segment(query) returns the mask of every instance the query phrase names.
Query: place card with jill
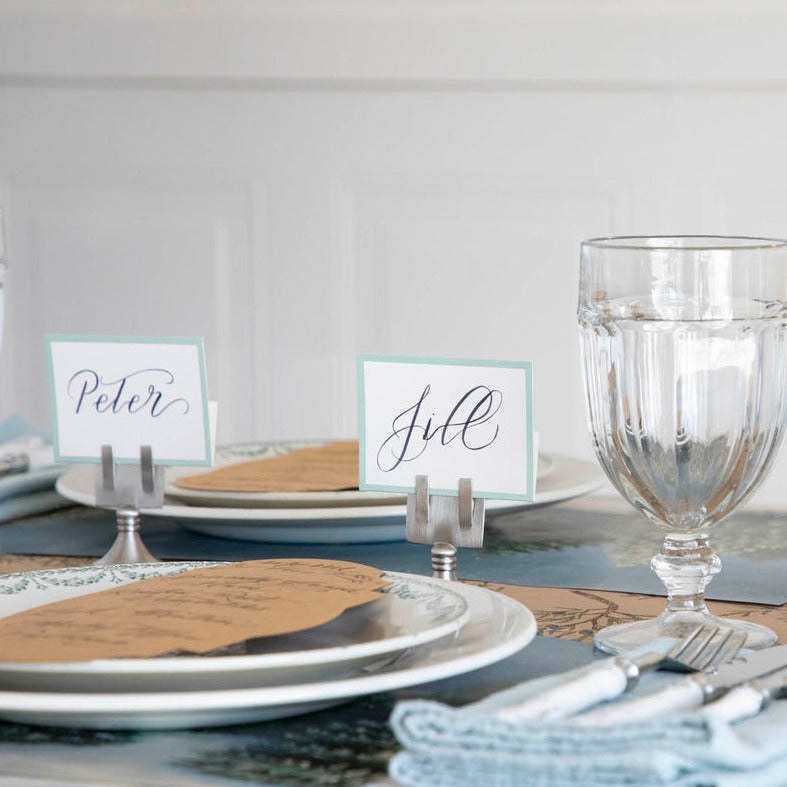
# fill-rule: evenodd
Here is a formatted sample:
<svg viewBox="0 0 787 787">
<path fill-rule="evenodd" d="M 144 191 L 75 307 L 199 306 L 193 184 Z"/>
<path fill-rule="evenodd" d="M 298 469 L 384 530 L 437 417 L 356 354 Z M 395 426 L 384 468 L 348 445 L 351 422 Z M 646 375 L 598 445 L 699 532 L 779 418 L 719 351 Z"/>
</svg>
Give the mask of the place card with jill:
<svg viewBox="0 0 787 787">
<path fill-rule="evenodd" d="M 416 475 L 428 476 L 430 494 L 457 495 L 459 478 L 471 478 L 473 497 L 533 501 L 535 492 L 537 449 L 533 423 L 532 371 L 530 362 L 441 359 L 363 355 L 358 356 L 359 415 L 359 489 L 413 493 Z"/>
</svg>

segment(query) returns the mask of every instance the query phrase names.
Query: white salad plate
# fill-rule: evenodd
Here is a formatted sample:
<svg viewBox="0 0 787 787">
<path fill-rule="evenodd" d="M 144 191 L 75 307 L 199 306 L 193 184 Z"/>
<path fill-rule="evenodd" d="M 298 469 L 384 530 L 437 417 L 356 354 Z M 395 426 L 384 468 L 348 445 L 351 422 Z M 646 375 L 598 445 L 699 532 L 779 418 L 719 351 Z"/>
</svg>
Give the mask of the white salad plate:
<svg viewBox="0 0 787 787">
<path fill-rule="evenodd" d="M 363 505 L 355 503 L 307 507 L 288 505 L 277 507 L 227 507 L 186 505 L 165 495 L 163 508 L 143 509 L 142 513 L 151 517 L 172 519 L 191 531 L 216 537 L 258 542 L 326 544 L 337 543 L 367 543 L 405 540 L 405 502 L 381 505 Z M 601 468 L 595 463 L 548 453 L 549 471 L 537 481 L 534 502 L 510 500 L 486 500 L 486 510 L 489 515 L 552 504 L 590 493 L 603 484 Z M 95 506 L 95 465 L 73 465 L 58 479 L 56 488 L 61 495 L 82 505 Z M 320 493 L 339 496 L 342 492 Z M 364 495 L 368 493 L 355 491 L 353 495 Z"/>
<path fill-rule="evenodd" d="M 466 622 L 453 634 L 406 650 L 386 663 L 373 664 L 354 677 L 289 683 L 284 685 L 211 690 L 125 692 L 109 690 L 101 692 L 48 691 L 0 691 L 0 719 L 19 723 L 100 729 L 174 729 L 249 723 L 287 717 L 328 707 L 356 697 L 413 686 L 464 673 L 499 661 L 528 645 L 536 634 L 536 623 L 530 611 L 520 603 L 490 590 L 457 583 L 451 589 L 465 600 L 468 613 Z"/>
<path fill-rule="evenodd" d="M 207 656 L 188 655 L 141 659 L 106 659 L 81 662 L 0 663 L 0 689 L 33 691 L 136 692 L 219 690 L 277 685 L 354 676 L 382 659 L 454 633 L 469 618 L 467 599 L 450 583 L 416 575 L 387 572 L 382 575 L 388 584 L 380 599 L 350 608 L 332 621 L 302 631 L 250 640 Z M 91 566 L 26 572 L 0 576 L 0 595 L 3 599 L 1 618 L 50 603 L 101 591 L 156 576 L 166 576 L 221 563 L 183 562 L 150 564 Z"/>
</svg>

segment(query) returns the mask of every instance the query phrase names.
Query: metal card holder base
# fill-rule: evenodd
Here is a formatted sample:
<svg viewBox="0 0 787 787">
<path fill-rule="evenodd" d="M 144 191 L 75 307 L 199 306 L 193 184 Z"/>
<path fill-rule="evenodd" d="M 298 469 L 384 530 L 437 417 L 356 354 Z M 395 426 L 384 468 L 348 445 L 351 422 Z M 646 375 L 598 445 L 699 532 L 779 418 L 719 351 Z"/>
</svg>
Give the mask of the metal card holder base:
<svg viewBox="0 0 787 787">
<path fill-rule="evenodd" d="M 140 464 L 114 464 L 111 445 L 103 445 L 101 449 L 101 463 L 96 469 L 95 493 L 97 505 L 116 507 L 117 534 L 113 545 L 103 557 L 96 561 L 93 565 L 106 565 L 122 563 L 160 562 L 147 550 L 140 536 L 140 508 L 157 508 L 163 506 L 164 488 L 164 467 L 153 465 L 151 447 L 145 446 L 140 447 Z"/>
<path fill-rule="evenodd" d="M 457 547 L 479 548 L 483 546 L 483 536 L 485 516 L 485 500 L 473 498 L 471 478 L 459 479 L 457 496 L 429 494 L 428 476 L 418 475 L 415 482 L 415 493 L 407 495 L 406 538 L 410 542 L 432 544 L 431 558 L 434 578 L 456 579 Z"/>
</svg>

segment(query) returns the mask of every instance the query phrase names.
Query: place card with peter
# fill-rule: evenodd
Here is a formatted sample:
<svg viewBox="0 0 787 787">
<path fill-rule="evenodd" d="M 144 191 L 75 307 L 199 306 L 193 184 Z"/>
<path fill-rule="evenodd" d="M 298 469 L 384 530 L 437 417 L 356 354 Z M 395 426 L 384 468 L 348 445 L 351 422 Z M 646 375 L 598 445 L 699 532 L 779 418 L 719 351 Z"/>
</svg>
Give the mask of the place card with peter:
<svg viewBox="0 0 787 787">
<path fill-rule="evenodd" d="M 59 462 L 98 462 L 101 457 L 101 446 L 111 446 L 114 463 L 139 463 L 141 446 L 150 446 L 154 463 L 158 465 L 181 465 L 210 466 L 212 461 L 210 424 L 203 344 L 199 338 L 72 336 L 46 336 L 54 428 L 55 459 Z"/>
</svg>

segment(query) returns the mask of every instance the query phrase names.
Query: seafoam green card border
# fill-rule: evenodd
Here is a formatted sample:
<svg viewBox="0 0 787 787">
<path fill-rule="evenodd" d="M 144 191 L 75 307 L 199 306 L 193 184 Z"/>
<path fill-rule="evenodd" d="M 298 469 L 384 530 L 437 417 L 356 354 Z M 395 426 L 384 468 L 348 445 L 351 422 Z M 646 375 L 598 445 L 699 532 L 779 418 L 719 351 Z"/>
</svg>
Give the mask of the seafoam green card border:
<svg viewBox="0 0 787 787">
<path fill-rule="evenodd" d="M 358 354 L 356 360 L 358 395 L 359 454 L 359 489 L 405 493 L 414 493 L 415 487 L 373 484 L 366 484 L 366 396 L 364 374 L 364 363 L 368 361 L 377 362 L 442 366 L 459 366 L 522 369 L 525 376 L 525 418 L 526 444 L 532 449 L 534 442 L 533 391 L 532 382 L 532 361 L 509 361 L 478 359 L 466 359 L 401 356 L 377 354 Z M 520 500 L 532 502 L 535 497 L 536 464 L 531 453 L 528 463 L 526 482 L 526 494 L 490 492 L 473 488 L 473 496 L 478 498 Z M 458 496 L 458 489 L 439 489 L 430 487 L 430 494 Z"/>
<path fill-rule="evenodd" d="M 203 410 L 203 426 L 205 438 L 205 460 L 188 460 L 153 457 L 154 465 L 200 466 L 212 466 L 210 417 L 209 416 L 206 366 L 204 348 L 204 340 L 200 337 L 118 336 L 74 334 L 46 334 L 44 337 L 46 350 L 50 396 L 50 404 L 53 422 L 53 449 L 56 462 L 83 463 L 95 463 L 100 461 L 100 457 L 71 457 L 60 454 L 59 445 L 59 428 L 55 392 L 55 382 L 51 344 L 56 343 L 134 344 L 169 345 L 194 345 L 197 350 L 201 394 Z M 116 464 L 134 464 L 139 462 L 139 458 L 119 458 L 113 458 Z"/>
</svg>

